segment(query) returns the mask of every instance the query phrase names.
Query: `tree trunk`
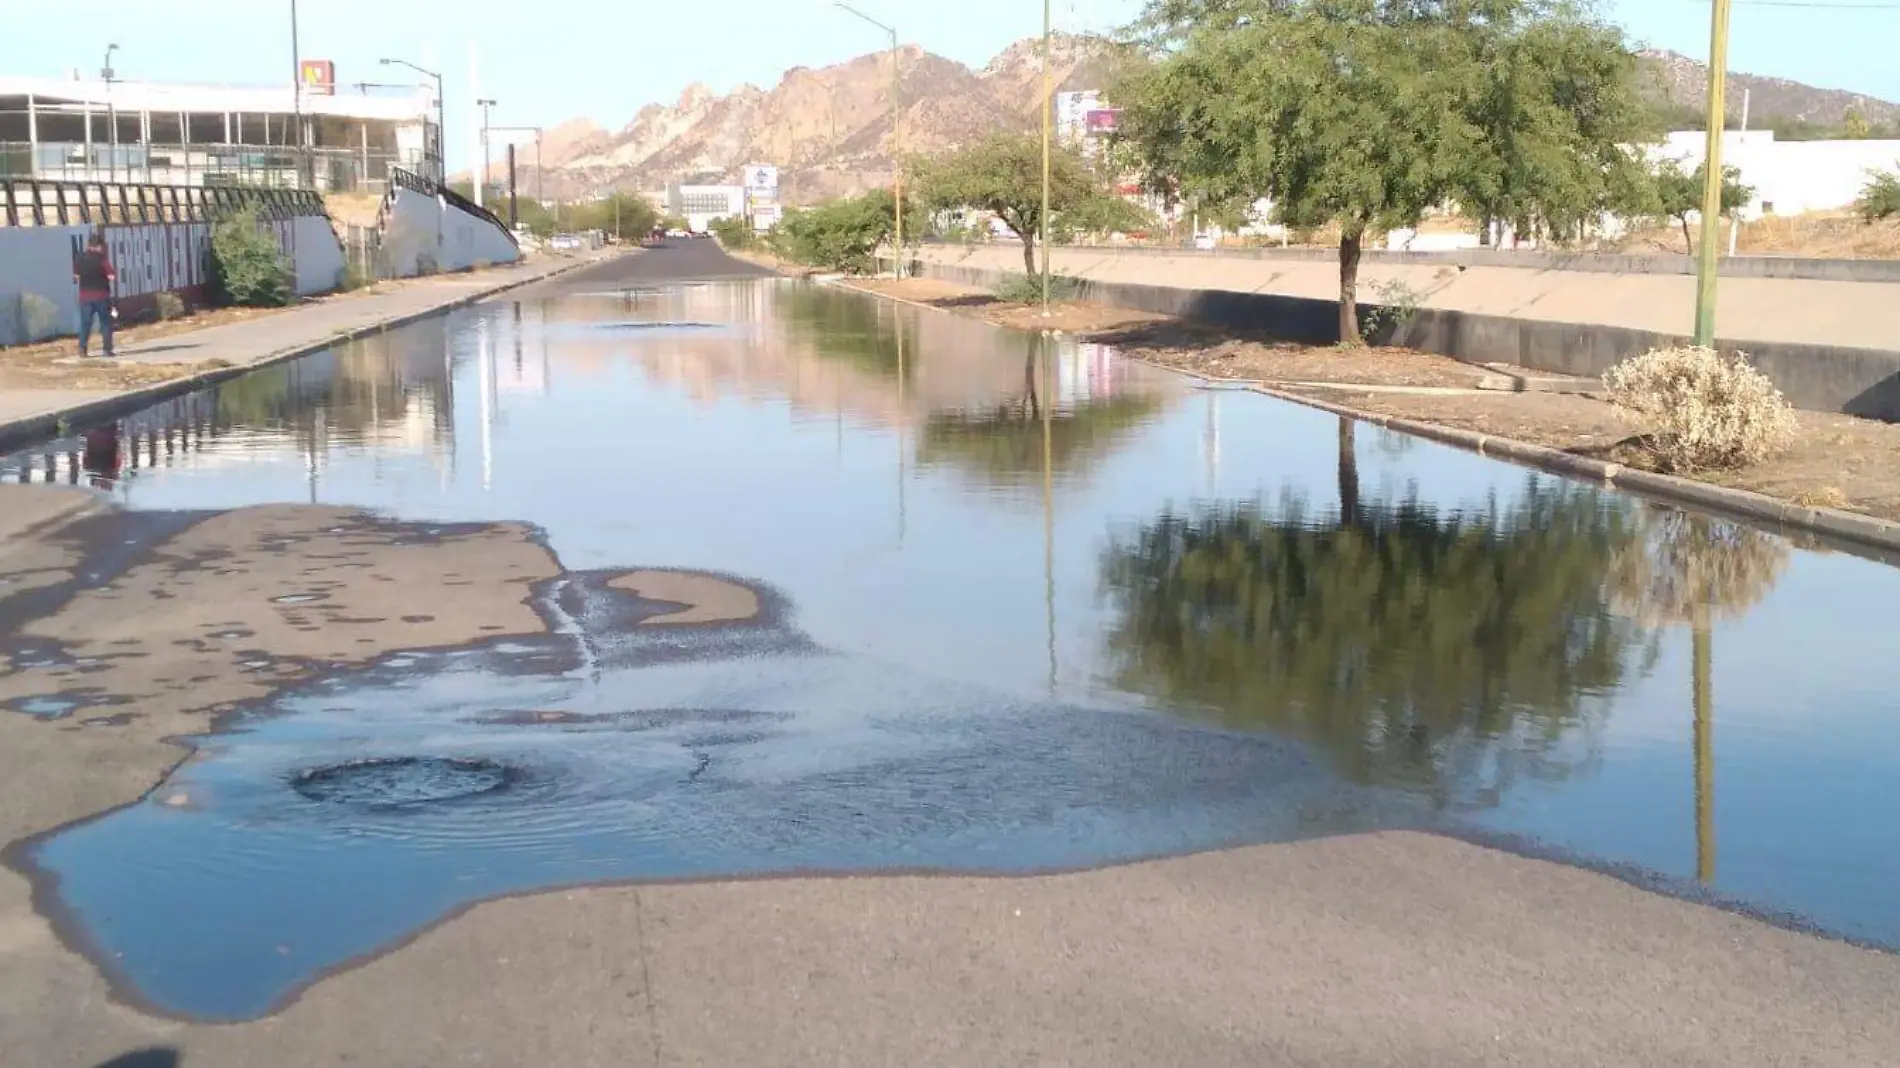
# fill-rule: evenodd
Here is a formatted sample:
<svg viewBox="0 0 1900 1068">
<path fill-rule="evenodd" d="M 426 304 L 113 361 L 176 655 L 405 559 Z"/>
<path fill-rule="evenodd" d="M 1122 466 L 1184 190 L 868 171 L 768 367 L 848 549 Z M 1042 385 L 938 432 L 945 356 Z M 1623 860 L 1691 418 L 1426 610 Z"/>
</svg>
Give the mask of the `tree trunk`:
<svg viewBox="0 0 1900 1068">
<path fill-rule="evenodd" d="M 1338 488 L 1340 503 L 1340 527 L 1355 527 L 1359 523 L 1360 503 L 1359 479 L 1356 462 L 1356 420 L 1342 415 L 1338 420 Z"/>
<path fill-rule="evenodd" d="M 1363 245 L 1363 230 L 1342 235 L 1339 249 L 1340 285 L 1339 316 L 1339 333 L 1341 343 L 1349 345 L 1363 344 L 1357 317 L 1357 281 Z"/>
<path fill-rule="evenodd" d="M 1039 275 L 1036 259 L 1036 237 L 1033 230 L 1020 234 L 1023 245 L 1023 252 L 1026 274 L 1033 279 Z"/>
<path fill-rule="evenodd" d="M 1693 256 L 1695 251 L 1689 223 L 1686 214 L 1680 218 L 1680 222 L 1685 242 L 1685 254 Z"/>
</svg>

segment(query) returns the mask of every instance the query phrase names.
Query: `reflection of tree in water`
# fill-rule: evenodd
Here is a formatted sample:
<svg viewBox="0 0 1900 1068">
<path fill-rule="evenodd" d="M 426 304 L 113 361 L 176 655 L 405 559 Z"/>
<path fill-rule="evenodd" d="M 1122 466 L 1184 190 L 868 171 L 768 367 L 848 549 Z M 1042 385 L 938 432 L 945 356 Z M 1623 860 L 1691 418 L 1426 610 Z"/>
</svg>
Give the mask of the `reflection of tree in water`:
<svg viewBox="0 0 1900 1068">
<path fill-rule="evenodd" d="M 917 453 L 919 465 L 956 465 L 977 475 L 993 486 L 1016 486 L 1042 476 L 1044 460 L 1044 414 L 1046 383 L 1039 388 L 1037 350 L 1031 347 L 1025 359 L 1022 395 L 993 405 L 933 413 L 924 426 Z M 1047 422 L 1049 461 L 1056 472 L 1073 471 L 1095 463 L 1140 426 L 1160 407 L 1160 397 L 1147 393 L 1119 393 L 1104 397 L 1083 398 L 1065 407 L 1051 408 Z"/>
<path fill-rule="evenodd" d="M 780 288 L 775 311 L 791 342 L 808 345 L 820 356 L 842 359 L 866 371 L 892 376 L 898 374 L 900 346 L 898 331 L 903 330 L 903 350 L 914 362 L 918 349 L 917 322 L 886 302 L 826 286 L 810 285 L 789 285 Z"/>
<path fill-rule="evenodd" d="M 1297 499 L 1274 509 L 1256 503 L 1211 505 L 1187 515 L 1164 514 L 1110 545 L 1101 569 L 1116 615 L 1107 640 L 1120 687 L 1171 703 L 1200 707 L 1229 725 L 1279 730 L 1318 748 L 1350 779 L 1413 789 L 1445 807 L 1495 803 L 1516 779 L 1560 779 L 1594 756 L 1604 695 L 1621 685 L 1629 654 L 1643 644 L 1643 629 L 1609 611 L 1602 576 L 1634 535 L 1622 509 L 1594 492 L 1532 479 L 1515 505 L 1438 513 L 1418 503 L 1345 502 L 1344 517 L 1311 517 Z"/>
<path fill-rule="evenodd" d="M 1761 601 L 1775 585 L 1790 555 L 1783 539 L 1734 523 L 1669 507 L 1644 511 L 1641 536 L 1621 550 L 1614 561 L 1610 585 L 1620 609 L 1651 626 L 1688 624 L 1692 633 L 1692 707 L 1694 723 L 1697 877 L 1706 882 L 1714 878 L 1712 624 L 1716 618 L 1743 614 Z"/>
</svg>

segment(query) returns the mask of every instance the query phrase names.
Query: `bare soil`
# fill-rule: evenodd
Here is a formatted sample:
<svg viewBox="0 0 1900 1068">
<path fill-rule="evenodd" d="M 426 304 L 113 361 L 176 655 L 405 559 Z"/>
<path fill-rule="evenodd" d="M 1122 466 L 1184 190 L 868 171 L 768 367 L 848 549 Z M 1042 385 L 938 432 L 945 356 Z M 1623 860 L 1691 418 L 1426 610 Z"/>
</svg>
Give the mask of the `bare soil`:
<svg viewBox="0 0 1900 1068">
<path fill-rule="evenodd" d="M 1057 330 L 1090 341 L 1115 345 L 1134 358 L 1208 377 L 1253 381 L 1374 414 L 1405 418 L 1515 439 L 1646 470 L 1659 469 L 1645 442 L 1652 428 L 1636 416 L 1586 393 L 1472 389 L 1492 373 L 1486 368 L 1406 349 L 1313 347 L 1242 336 L 1209 325 L 1080 302 L 1063 302 L 1044 320 L 1040 307 L 1000 302 L 982 291 L 932 279 L 856 281 L 860 288 L 1017 328 Z M 1809 507 L 1830 507 L 1900 521 L 1900 426 L 1842 415 L 1804 411 L 1797 413 L 1801 433 L 1794 449 L 1774 460 L 1739 471 L 1695 473 L 1698 480 L 1759 493 Z M 1467 388 L 1470 393 L 1354 391 L 1349 386 Z M 1518 372 L 1537 381 L 1562 378 L 1542 372 Z M 1308 383 L 1335 383 L 1332 389 Z"/>
</svg>

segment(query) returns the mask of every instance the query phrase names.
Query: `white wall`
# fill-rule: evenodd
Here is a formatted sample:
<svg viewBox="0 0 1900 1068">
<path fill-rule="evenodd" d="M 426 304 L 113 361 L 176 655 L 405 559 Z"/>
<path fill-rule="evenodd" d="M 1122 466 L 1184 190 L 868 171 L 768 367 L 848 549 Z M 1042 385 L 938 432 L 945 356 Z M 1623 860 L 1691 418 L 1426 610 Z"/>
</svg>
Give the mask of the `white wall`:
<svg viewBox="0 0 1900 1068">
<path fill-rule="evenodd" d="M 0 227 L 0 344 L 13 344 L 77 333 L 77 286 L 72 279 L 73 255 L 93 227 L 80 225 L 59 227 Z M 148 315 L 159 293 L 174 293 L 190 305 L 207 300 L 205 267 L 210 228 L 208 223 L 142 223 L 105 226 L 106 245 L 118 275 L 113 292 L 123 315 L 135 319 Z M 344 253 L 328 218 L 312 216 L 270 222 L 269 229 L 293 266 L 293 291 L 302 297 L 334 290 L 342 283 Z"/>
<path fill-rule="evenodd" d="M 519 261 L 520 250 L 497 224 L 447 203 L 444 199 L 399 186 L 391 209 L 385 218 L 382 239 L 383 254 L 390 270 L 398 277 L 402 277 Z"/>
<path fill-rule="evenodd" d="M 1764 214 L 1764 205 L 1772 205 L 1774 215 L 1790 215 L 1847 208 L 1856 200 L 1868 180 L 1869 170 L 1900 170 L 1900 141 L 1874 140 L 1780 141 L 1769 131 L 1727 131 L 1723 140 L 1723 164 L 1739 169 L 1742 183 L 1754 187 L 1755 196 L 1742 215 L 1751 220 Z M 1669 134 L 1664 144 L 1652 152 L 1652 157 L 1676 159 L 1687 172 L 1699 167 L 1706 157 L 1706 135 L 1701 132 L 1678 132 Z"/>
</svg>

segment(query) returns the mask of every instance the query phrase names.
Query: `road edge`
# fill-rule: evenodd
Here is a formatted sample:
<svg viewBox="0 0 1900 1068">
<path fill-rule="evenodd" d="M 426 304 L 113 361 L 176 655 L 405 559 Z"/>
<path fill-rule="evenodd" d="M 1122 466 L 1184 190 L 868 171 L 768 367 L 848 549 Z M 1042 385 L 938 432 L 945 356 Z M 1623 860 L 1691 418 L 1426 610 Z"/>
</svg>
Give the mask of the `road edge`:
<svg viewBox="0 0 1900 1068">
<path fill-rule="evenodd" d="M 488 287 L 457 295 L 422 310 L 407 312 L 339 332 L 319 340 L 298 344 L 268 353 L 250 362 L 208 369 L 96 399 L 0 422 L 0 452 L 7 452 L 61 436 L 63 427 L 106 419 L 136 411 L 172 397 L 206 388 L 260 369 L 383 332 L 520 287 L 546 281 L 601 261 L 584 259 L 529 278 L 511 278 Z"/>
<path fill-rule="evenodd" d="M 1465 449 L 1484 456 L 1588 480 L 1661 500 L 1726 513 L 1730 516 L 1828 536 L 1886 552 L 1900 554 L 1900 522 L 1835 509 L 1804 506 L 1752 491 L 1627 467 L 1516 439 L 1369 411 L 1284 390 L 1257 381 L 1213 378 L 1120 351 L 1119 356 L 1199 381 L 1252 392 Z M 948 315 L 958 312 L 837 280 L 823 283 L 878 299 Z M 991 322 L 998 329 L 1032 332 Z"/>
</svg>

